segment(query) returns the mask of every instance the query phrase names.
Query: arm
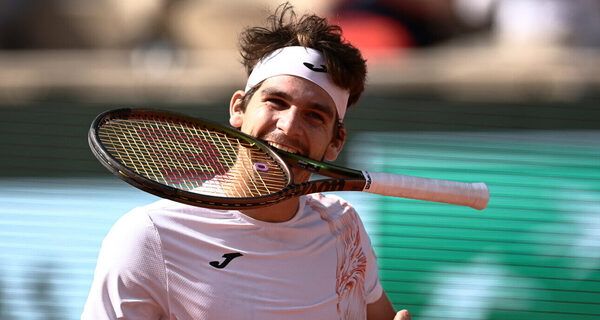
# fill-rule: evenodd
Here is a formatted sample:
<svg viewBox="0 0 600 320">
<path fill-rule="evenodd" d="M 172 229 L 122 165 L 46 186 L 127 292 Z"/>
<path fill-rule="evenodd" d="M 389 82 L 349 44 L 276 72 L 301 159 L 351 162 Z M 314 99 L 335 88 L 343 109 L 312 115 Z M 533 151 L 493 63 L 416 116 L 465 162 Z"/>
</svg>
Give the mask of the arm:
<svg viewBox="0 0 600 320">
<path fill-rule="evenodd" d="M 107 320 L 117 319 L 142 320 L 160 319 L 166 312 L 167 305 L 165 296 L 166 286 L 166 280 L 160 244 L 156 230 L 147 215 L 140 211 L 134 211 L 127 214 L 117 221 L 103 242 L 98 259 L 93 281 L 81 319 Z"/>
<path fill-rule="evenodd" d="M 367 305 L 367 320 L 410 320 L 412 315 L 406 310 L 401 310 L 397 314 L 392 304 L 384 291 L 379 299 L 373 303 Z"/>
</svg>

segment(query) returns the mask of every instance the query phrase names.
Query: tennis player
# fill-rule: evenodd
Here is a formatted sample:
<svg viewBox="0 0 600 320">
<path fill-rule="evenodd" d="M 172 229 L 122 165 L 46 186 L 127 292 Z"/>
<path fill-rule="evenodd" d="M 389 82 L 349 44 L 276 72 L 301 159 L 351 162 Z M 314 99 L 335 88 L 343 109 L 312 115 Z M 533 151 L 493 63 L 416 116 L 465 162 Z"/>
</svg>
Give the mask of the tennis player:
<svg viewBox="0 0 600 320">
<path fill-rule="evenodd" d="M 265 208 L 246 210 L 214 210 L 163 200 L 133 210 L 122 217 L 113 227 L 103 242 L 89 296 L 81 319 L 381 319 L 411 319 L 407 310 L 396 312 L 381 286 L 374 252 L 358 214 L 349 203 L 336 196 L 317 193 L 287 200 Z M 290 5 L 279 6 L 266 27 L 248 28 L 241 36 L 241 55 L 249 77 L 245 89 L 234 92 L 230 104 L 230 124 L 243 132 L 259 138 L 278 148 L 319 160 L 334 160 L 342 148 L 346 135 L 343 121 L 347 108 L 357 102 L 364 88 L 366 66 L 360 52 L 341 38 L 341 30 L 316 15 L 296 16 Z M 296 184 L 310 179 L 310 172 L 296 168 L 293 172 Z"/>
</svg>

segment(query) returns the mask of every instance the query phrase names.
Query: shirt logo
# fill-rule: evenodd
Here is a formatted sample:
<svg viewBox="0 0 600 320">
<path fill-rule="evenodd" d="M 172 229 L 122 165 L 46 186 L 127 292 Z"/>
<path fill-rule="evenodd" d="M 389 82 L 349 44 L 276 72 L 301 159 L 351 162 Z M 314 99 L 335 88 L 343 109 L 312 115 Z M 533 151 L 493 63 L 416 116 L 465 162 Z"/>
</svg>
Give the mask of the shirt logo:
<svg viewBox="0 0 600 320">
<path fill-rule="evenodd" d="M 235 252 L 237 253 L 227 253 L 222 256 L 225 260 L 221 262 L 217 261 L 213 261 L 209 262 L 210 265 L 218 269 L 222 269 L 226 267 L 234 258 L 242 256 L 244 256 L 240 253 Z"/>
<path fill-rule="evenodd" d="M 320 67 L 316 67 L 312 64 L 307 62 L 304 62 L 303 64 L 312 71 L 317 72 L 327 73 L 327 69 L 325 65 L 321 65 Z"/>
</svg>

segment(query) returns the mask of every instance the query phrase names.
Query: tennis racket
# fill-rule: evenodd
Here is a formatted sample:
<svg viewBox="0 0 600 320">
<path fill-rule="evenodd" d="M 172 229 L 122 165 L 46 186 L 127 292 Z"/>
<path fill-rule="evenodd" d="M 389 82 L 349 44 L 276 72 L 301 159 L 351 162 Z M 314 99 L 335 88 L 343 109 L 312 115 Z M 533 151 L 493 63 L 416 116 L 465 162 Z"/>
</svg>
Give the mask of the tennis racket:
<svg viewBox="0 0 600 320">
<path fill-rule="evenodd" d="M 224 209 L 254 208 L 271 205 L 283 200 L 310 193 L 334 191 L 362 191 L 383 195 L 468 206 L 480 210 L 487 206 L 489 195 L 488 187 L 483 183 L 465 183 L 392 174 L 355 170 L 317 161 L 281 150 L 277 150 L 258 140 L 237 130 L 206 121 L 174 113 L 155 110 L 129 109 L 118 109 L 105 112 L 96 117 L 90 128 L 88 138 L 91 149 L 100 162 L 119 178 L 140 189 L 160 197 L 196 206 Z M 299 167 L 330 178 L 295 184 L 290 166 Z"/>
</svg>

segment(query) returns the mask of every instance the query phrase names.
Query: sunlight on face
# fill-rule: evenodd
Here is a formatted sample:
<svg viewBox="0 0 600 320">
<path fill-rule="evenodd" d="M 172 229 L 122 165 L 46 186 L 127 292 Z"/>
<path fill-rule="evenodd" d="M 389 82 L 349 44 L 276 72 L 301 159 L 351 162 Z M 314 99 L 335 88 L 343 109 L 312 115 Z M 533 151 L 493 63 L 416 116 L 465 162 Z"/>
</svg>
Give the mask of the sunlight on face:
<svg viewBox="0 0 600 320">
<path fill-rule="evenodd" d="M 241 131 L 265 141 L 275 147 L 289 152 L 296 153 L 318 160 L 325 158 L 329 160 L 334 160 L 343 145 L 343 139 L 335 139 L 334 129 L 337 119 L 337 113 L 333 100 L 321 87 L 307 80 L 287 75 L 273 77 L 265 80 L 259 89 L 250 100 L 245 110 L 237 115 L 236 122 L 231 125 L 239 125 Z M 303 170 L 299 174 L 303 177 L 308 176 Z"/>
</svg>

